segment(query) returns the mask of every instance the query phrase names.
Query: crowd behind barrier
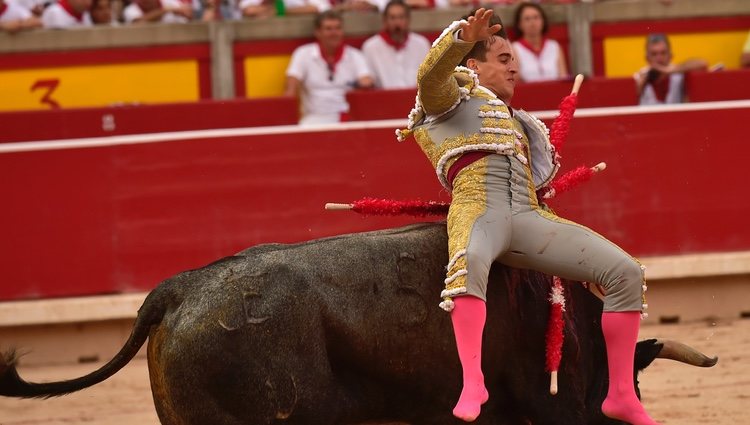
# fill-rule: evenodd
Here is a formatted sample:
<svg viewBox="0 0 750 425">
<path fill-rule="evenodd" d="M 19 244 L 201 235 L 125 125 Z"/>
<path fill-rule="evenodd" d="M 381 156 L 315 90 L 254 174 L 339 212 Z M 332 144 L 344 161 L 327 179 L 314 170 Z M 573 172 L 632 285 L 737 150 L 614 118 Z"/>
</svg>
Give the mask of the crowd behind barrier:
<svg viewBox="0 0 750 425">
<path fill-rule="evenodd" d="M 300 119 L 295 99 L 288 97 L 258 99 L 238 99 L 227 101 L 206 100 L 198 102 L 171 104 L 117 106 L 98 108 L 78 108 L 30 111 L 0 112 L 0 143 L 94 137 L 148 133 L 229 128 L 293 125 Z M 414 103 L 415 89 L 361 90 L 346 93 L 350 106 L 349 120 L 356 121 L 395 119 L 404 120 Z M 691 102 L 700 102 L 750 99 L 750 69 L 719 72 L 691 72 L 686 75 L 686 93 Z M 633 106 L 639 104 L 632 78 L 608 78 L 596 77 L 585 81 L 579 96 L 579 108 Z M 562 98 L 569 93 L 572 82 L 564 80 L 535 83 L 525 83 L 518 86 L 513 107 L 531 111 L 555 110 Z"/>
<path fill-rule="evenodd" d="M 164 23 L 186 23 L 192 21 L 203 21 L 253 19 L 261 19 L 274 16 L 313 14 L 328 10 L 366 12 L 382 11 L 388 0 L 51 0 L 0 0 L 0 31 L 14 32 L 42 27 L 59 29 L 83 27 L 98 25 L 115 25 L 159 22 Z M 473 7 L 478 3 L 473 0 L 406 0 L 407 5 L 415 9 L 443 9 L 453 7 Z M 491 0 L 483 3 L 493 7 L 509 6 L 525 2 L 538 3 L 568 4 L 580 1 L 592 3 L 596 0 Z M 659 0 L 664 4 L 671 4 L 673 0 Z"/>
</svg>

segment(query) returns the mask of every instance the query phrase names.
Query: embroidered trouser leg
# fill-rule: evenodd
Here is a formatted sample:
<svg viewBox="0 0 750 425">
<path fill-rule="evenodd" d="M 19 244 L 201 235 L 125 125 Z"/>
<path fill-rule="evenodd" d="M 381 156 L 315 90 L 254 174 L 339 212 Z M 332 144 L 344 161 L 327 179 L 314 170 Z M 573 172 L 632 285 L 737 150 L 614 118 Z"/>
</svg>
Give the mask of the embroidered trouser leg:
<svg viewBox="0 0 750 425">
<path fill-rule="evenodd" d="M 486 300 L 487 278 L 492 262 L 496 260 L 514 267 L 532 269 L 564 278 L 601 284 L 606 290 L 604 309 L 608 311 L 642 311 L 643 272 L 639 263 L 616 245 L 589 229 L 541 210 L 537 205 L 528 167 L 511 157 L 500 155 L 490 155 L 468 166 L 459 172 L 453 183 L 453 199 L 448 218 L 449 253 L 451 258 L 441 307 L 450 311 L 453 296 L 470 295 Z"/>
</svg>

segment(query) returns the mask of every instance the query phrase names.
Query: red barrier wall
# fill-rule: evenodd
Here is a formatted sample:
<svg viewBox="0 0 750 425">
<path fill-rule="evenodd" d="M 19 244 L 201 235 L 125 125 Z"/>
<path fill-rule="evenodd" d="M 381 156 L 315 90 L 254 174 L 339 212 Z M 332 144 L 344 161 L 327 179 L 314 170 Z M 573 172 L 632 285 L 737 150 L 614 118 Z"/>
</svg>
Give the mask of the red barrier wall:
<svg viewBox="0 0 750 425">
<path fill-rule="evenodd" d="M 691 102 L 702 102 L 724 100 L 737 100 L 750 99 L 750 69 L 742 69 L 744 70 L 721 71 L 709 73 L 701 72 L 688 73 L 686 76 L 686 91 Z"/>
<path fill-rule="evenodd" d="M 108 136 L 119 135 L 207 129 L 296 124 L 299 118 L 297 101 L 291 98 L 275 98 L 271 99 L 237 100 L 225 101 L 206 101 L 191 103 L 148 105 L 133 105 L 103 108 L 81 108 L 0 113 L 0 143 L 7 142 Z"/>
<path fill-rule="evenodd" d="M 3 271 L 0 300 L 90 294 L 149 289 L 171 274 L 201 265 L 261 242 L 290 242 L 355 231 L 396 226 L 421 220 L 408 218 L 364 218 L 347 212 L 323 212 L 324 202 L 344 202 L 365 196 L 446 200 L 448 194 L 437 185 L 434 173 L 414 142 L 396 143 L 391 127 L 225 137 L 146 144 L 0 154 L 0 193 L 3 236 L 0 240 L 0 266 Z M 587 185 L 551 203 L 560 215 L 585 223 L 637 255 L 666 254 L 750 249 L 750 233 L 744 224 L 750 201 L 745 194 L 743 175 L 750 152 L 740 125 L 750 112 L 749 108 L 607 116 L 575 119 L 564 155 L 565 168 L 606 161 L 610 168 Z"/>
</svg>

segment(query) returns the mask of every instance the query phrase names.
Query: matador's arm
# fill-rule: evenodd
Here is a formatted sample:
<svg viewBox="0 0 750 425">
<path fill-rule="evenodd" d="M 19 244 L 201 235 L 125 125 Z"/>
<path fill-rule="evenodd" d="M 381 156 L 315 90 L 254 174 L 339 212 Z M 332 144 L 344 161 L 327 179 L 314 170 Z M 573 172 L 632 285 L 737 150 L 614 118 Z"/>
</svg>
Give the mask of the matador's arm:
<svg viewBox="0 0 750 425">
<path fill-rule="evenodd" d="M 419 98 L 426 115 L 434 115 L 444 113 L 450 109 L 461 100 L 459 84 L 453 76 L 453 72 L 478 41 L 488 40 L 503 27 L 499 24 L 491 25 L 490 20 L 493 14 L 491 9 L 480 8 L 466 20 L 458 21 L 450 25 L 436 41 L 418 70 L 417 78 Z"/>
<path fill-rule="evenodd" d="M 460 98 L 459 86 L 453 75 L 455 67 L 459 65 L 464 57 L 474 46 L 474 42 L 468 42 L 458 39 L 457 34 L 461 27 L 466 21 L 456 21 L 448 27 L 432 46 L 418 70 L 417 76 L 418 94 L 421 105 L 427 115 L 437 115 L 449 110 Z"/>
</svg>

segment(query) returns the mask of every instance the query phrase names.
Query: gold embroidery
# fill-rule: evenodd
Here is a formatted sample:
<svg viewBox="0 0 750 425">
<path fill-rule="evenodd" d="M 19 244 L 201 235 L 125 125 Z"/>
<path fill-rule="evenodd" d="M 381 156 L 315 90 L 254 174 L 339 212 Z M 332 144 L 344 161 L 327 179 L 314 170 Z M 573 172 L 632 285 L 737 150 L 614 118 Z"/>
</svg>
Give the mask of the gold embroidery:
<svg viewBox="0 0 750 425">
<path fill-rule="evenodd" d="M 514 127 L 512 121 L 508 119 L 498 118 L 493 118 L 487 117 L 489 118 L 482 118 L 481 125 L 482 127 L 493 128 L 500 128 L 512 130 Z"/>
<path fill-rule="evenodd" d="M 474 162 L 461 170 L 455 180 L 452 193 L 453 197 L 447 219 L 447 226 L 449 241 L 449 258 L 453 258 L 456 253 L 468 247 L 470 235 L 474 222 L 486 212 L 487 198 L 485 181 L 489 159 L 486 157 Z M 466 256 L 461 256 L 447 272 L 448 278 L 461 270 L 467 270 Z M 445 290 L 451 290 L 466 287 L 466 276 L 460 276 L 446 285 Z"/>
<path fill-rule="evenodd" d="M 473 43 L 457 43 L 454 39 L 455 32 L 451 32 L 444 37 L 430 50 L 420 66 L 417 73 L 420 101 L 425 112 L 433 116 L 444 112 L 451 108 L 460 98 L 459 84 L 453 74 L 456 67 L 473 46 Z"/>
</svg>

